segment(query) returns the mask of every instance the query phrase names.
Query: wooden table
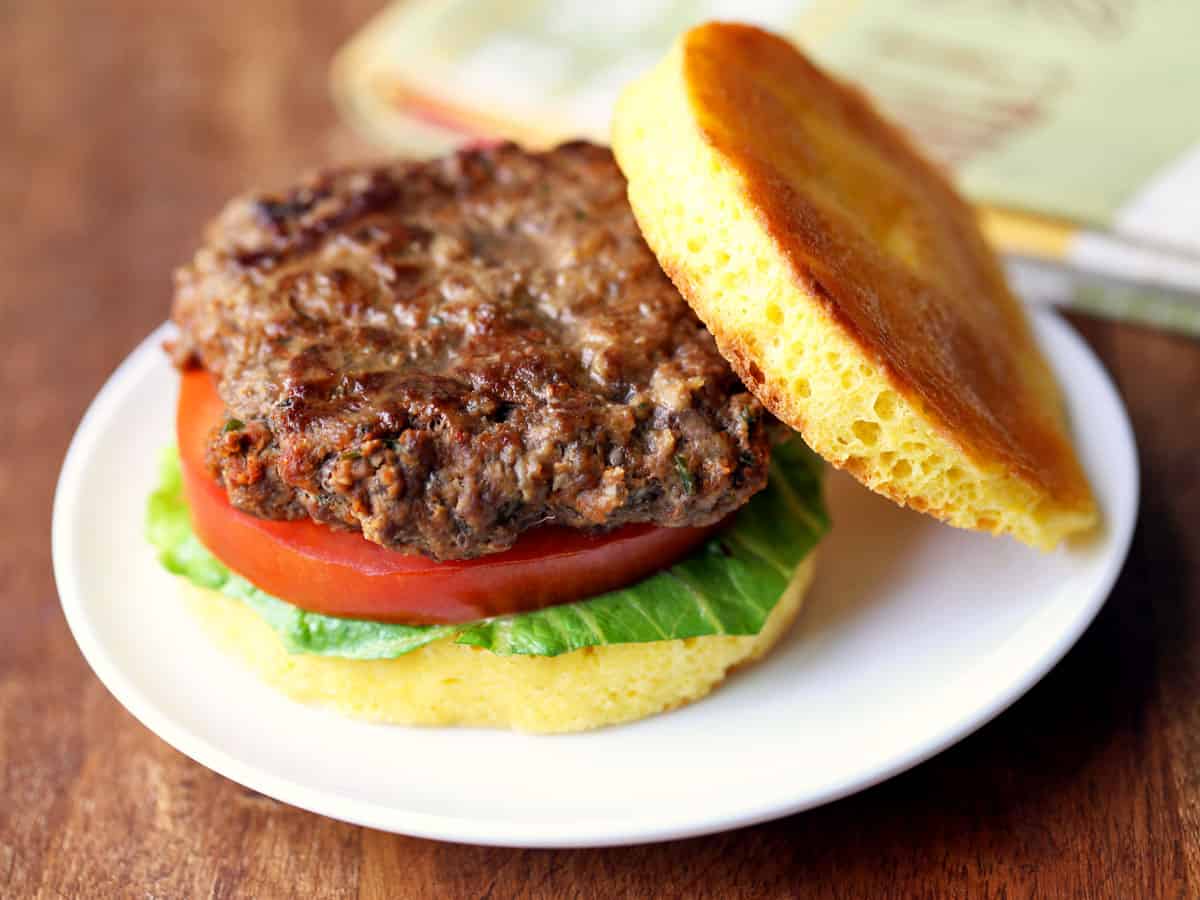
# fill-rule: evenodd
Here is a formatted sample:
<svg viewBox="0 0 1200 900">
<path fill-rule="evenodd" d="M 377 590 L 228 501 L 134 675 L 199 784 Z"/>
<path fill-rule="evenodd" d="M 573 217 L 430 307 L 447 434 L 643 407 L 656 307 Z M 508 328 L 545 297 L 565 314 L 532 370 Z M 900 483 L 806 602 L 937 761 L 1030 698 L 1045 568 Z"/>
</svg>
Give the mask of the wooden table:
<svg viewBox="0 0 1200 900">
<path fill-rule="evenodd" d="M 331 52 L 375 11 L 379 2 L 93 2 L 0 4 L 0 337 L 0 595 L 0 895 L 179 897 L 579 896 L 1062 897 L 1200 897 L 1200 343 L 1081 318 L 1075 322 L 1114 374 L 1134 418 L 1143 462 L 1143 513 L 1131 560 L 1104 612 L 1062 664 L 1009 712 L 948 752 L 885 785 L 816 811 L 731 834 L 638 848 L 561 852 L 487 849 L 404 838 L 353 827 L 279 804 L 211 773 L 171 749 L 125 713 L 88 670 L 64 624 L 51 574 L 49 536 L 52 489 L 68 440 L 86 405 L 118 361 L 166 314 L 172 268 L 190 253 L 200 228 L 228 195 L 251 184 L 273 184 L 306 167 L 371 152 L 335 121 L 325 77 Z"/>
</svg>

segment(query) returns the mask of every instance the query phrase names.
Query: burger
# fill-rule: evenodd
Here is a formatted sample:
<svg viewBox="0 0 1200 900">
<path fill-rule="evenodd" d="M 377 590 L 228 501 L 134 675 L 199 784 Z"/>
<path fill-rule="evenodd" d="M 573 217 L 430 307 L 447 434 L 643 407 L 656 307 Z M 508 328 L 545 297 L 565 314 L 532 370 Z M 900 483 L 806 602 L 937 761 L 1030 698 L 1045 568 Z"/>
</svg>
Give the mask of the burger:
<svg viewBox="0 0 1200 900">
<path fill-rule="evenodd" d="M 1098 513 L 1065 429 L 1056 386 L 968 208 L 945 179 L 853 89 L 828 77 L 785 41 L 752 27 L 710 23 L 685 33 L 658 67 L 624 92 L 614 116 L 613 150 L 577 141 L 537 152 L 505 144 L 463 150 L 439 160 L 353 167 L 316 175 L 286 191 L 234 199 L 175 281 L 173 356 L 181 371 L 176 438 L 148 507 L 148 535 L 211 634 L 289 696 L 372 720 L 571 732 L 640 718 L 704 697 L 734 668 L 768 653 L 798 614 L 829 519 L 820 500 L 822 457 L 880 493 L 957 526 L 1006 534 L 1043 549 L 1094 526 Z"/>
</svg>

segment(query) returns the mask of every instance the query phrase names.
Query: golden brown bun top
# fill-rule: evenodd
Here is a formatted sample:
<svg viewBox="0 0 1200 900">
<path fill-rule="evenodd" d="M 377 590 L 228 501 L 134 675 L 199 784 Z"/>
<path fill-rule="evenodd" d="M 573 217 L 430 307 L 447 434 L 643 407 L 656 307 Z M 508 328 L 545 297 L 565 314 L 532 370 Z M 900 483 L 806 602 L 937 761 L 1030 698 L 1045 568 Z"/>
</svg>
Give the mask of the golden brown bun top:
<svg viewBox="0 0 1200 900">
<path fill-rule="evenodd" d="M 880 492 L 959 525 L 1009 533 L 1043 548 L 1094 522 L 1094 503 L 1063 424 L 1056 386 L 971 210 L 946 179 L 859 92 L 823 73 L 788 42 L 754 27 L 715 23 L 689 30 L 659 67 L 627 90 L 618 107 L 613 141 L 643 233 L 666 270 L 706 322 L 743 378 L 775 414 L 804 433 L 812 447 Z"/>
</svg>

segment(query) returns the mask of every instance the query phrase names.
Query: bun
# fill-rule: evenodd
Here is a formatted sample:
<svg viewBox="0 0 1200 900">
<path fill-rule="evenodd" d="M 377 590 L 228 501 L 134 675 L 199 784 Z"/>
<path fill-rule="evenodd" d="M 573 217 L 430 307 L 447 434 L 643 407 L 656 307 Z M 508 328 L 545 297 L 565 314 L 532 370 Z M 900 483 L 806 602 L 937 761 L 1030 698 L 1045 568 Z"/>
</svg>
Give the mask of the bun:
<svg viewBox="0 0 1200 900">
<path fill-rule="evenodd" d="M 784 40 L 749 26 L 710 24 L 686 32 L 658 67 L 628 88 L 617 105 L 613 142 L 640 228 L 664 269 L 716 337 L 719 347 L 752 391 L 775 415 L 799 431 L 815 451 L 877 492 L 960 527 L 1005 533 L 1043 549 L 1095 524 L 1097 509 L 1065 428 L 1056 385 L 970 209 L 941 174 L 856 91 L 826 75 Z"/>
<path fill-rule="evenodd" d="M 180 579 L 195 614 L 220 645 L 241 659 L 268 682 L 298 701 L 326 706 L 356 718 L 403 724 L 484 726 L 531 732 L 574 732 L 638 719 L 692 702 L 708 694 L 733 668 L 762 657 L 782 638 L 798 612 L 813 574 L 815 553 L 806 557 L 760 633 L 753 636 L 721 636 L 589 648 L 554 657 L 498 656 L 489 651 L 443 640 L 393 660 L 364 661 L 288 653 L 269 626 L 241 602 Z"/>
</svg>

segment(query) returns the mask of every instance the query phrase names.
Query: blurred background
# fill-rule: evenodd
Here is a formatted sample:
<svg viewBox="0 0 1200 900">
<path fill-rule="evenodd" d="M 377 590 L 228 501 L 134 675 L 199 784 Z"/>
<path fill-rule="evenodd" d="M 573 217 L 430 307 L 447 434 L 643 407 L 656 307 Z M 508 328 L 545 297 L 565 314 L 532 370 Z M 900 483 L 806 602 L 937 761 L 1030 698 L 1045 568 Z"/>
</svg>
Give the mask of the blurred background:
<svg viewBox="0 0 1200 900">
<path fill-rule="evenodd" d="M 991 237 L 1012 256 L 1012 275 L 1026 297 L 1200 335 L 1200 305 L 1181 296 L 1200 291 L 1200 102 L 1200 6 L 1190 0 L 702 0 L 424 0 L 395 4 L 378 17 L 337 57 L 332 87 L 345 118 L 379 146 L 425 154 L 442 152 L 468 135 L 509 137 L 536 146 L 579 135 L 606 141 L 612 104 L 621 87 L 651 66 L 685 27 L 705 19 L 730 18 L 762 25 L 790 37 L 831 68 L 860 84 L 950 170 L 977 204 Z"/>
</svg>

